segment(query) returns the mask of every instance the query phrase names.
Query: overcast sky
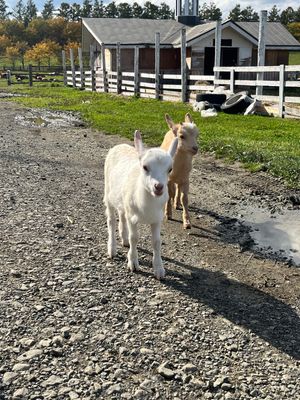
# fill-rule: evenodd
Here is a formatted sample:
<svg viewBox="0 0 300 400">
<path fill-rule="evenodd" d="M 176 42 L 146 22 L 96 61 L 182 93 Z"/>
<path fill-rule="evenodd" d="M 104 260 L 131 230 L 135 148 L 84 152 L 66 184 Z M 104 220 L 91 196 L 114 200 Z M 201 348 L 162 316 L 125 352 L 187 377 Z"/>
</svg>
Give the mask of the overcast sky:
<svg viewBox="0 0 300 400">
<path fill-rule="evenodd" d="M 238 3 L 244 8 L 251 5 L 254 10 L 258 12 L 264 9 L 269 10 L 275 3 L 280 10 L 286 9 L 288 6 L 292 6 L 296 10 L 299 6 L 299 0 L 283 0 L 275 2 L 271 0 L 243 0 L 239 1 L 231 0 L 215 0 L 214 2 L 221 10 L 223 14 L 223 19 L 226 19 L 230 10 Z M 62 2 L 67 2 L 71 4 L 75 2 L 80 3 L 83 1 L 77 0 L 79 1 L 74 0 L 70 1 L 64 0 L 54 0 L 54 4 L 58 7 Z M 44 0 L 34 0 L 34 1 L 40 11 L 43 8 Z M 6 0 L 6 4 L 11 8 L 15 7 L 17 0 Z M 175 9 L 175 0 L 164 0 L 172 9 Z M 122 2 L 132 3 L 135 1 L 133 0 L 116 0 L 117 3 Z M 159 5 L 163 0 L 149 0 L 153 3 Z M 140 0 L 135 0 L 142 5 L 145 1 Z M 205 1 L 199 1 L 200 7 Z M 109 3 L 109 1 L 105 0 L 104 3 Z M 24 4 L 28 0 L 23 0 Z M 209 5 L 210 0 L 206 1 Z"/>
</svg>

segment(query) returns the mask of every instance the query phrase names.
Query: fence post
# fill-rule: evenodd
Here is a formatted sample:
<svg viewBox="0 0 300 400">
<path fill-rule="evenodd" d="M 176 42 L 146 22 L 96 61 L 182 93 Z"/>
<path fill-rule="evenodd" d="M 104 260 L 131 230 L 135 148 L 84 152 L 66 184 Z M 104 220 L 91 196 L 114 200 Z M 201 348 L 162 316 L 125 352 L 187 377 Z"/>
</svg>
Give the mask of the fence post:
<svg viewBox="0 0 300 400">
<path fill-rule="evenodd" d="M 217 22 L 216 20 L 215 37 L 215 59 L 214 66 L 216 67 L 220 67 L 221 61 L 221 22 L 219 19 Z M 217 86 L 215 82 L 216 79 L 219 79 L 220 73 L 219 71 L 214 71 L 214 84 L 215 88 Z"/>
<path fill-rule="evenodd" d="M 64 86 L 67 86 L 67 76 L 66 59 L 65 50 L 62 50 L 62 58 L 63 74 L 63 78 Z"/>
<path fill-rule="evenodd" d="M 71 64 L 72 78 L 72 83 L 73 87 L 77 88 L 76 87 L 76 78 L 75 69 L 74 56 L 74 52 L 72 48 L 70 48 L 70 60 Z"/>
<path fill-rule="evenodd" d="M 137 96 L 139 93 L 139 47 L 135 46 L 134 53 L 134 94 Z"/>
<path fill-rule="evenodd" d="M 94 66 L 95 60 L 94 46 L 92 45 L 90 45 L 90 60 L 89 60 L 91 75 L 91 90 L 94 91 L 96 90 L 95 74 L 95 70 Z"/>
<path fill-rule="evenodd" d="M 267 11 L 263 9 L 260 13 L 259 26 L 259 33 L 258 50 L 258 54 L 257 65 L 260 66 L 264 66 L 265 64 L 265 28 L 267 20 Z M 262 95 L 263 91 L 263 86 L 257 86 L 256 89 L 256 95 Z M 263 80 L 263 72 L 258 72 L 257 75 L 257 80 Z"/>
<path fill-rule="evenodd" d="M 181 94 L 182 102 L 186 102 L 187 98 L 187 75 L 186 56 L 186 30 L 184 27 L 181 31 Z"/>
<path fill-rule="evenodd" d="M 82 49 L 80 48 L 78 48 L 78 57 L 79 61 L 80 75 L 80 83 L 81 89 L 84 89 L 84 75 L 83 64 L 82 53 Z"/>
<path fill-rule="evenodd" d="M 107 78 L 106 73 L 105 50 L 104 44 L 102 44 L 101 47 L 101 60 L 102 66 L 103 84 L 103 88 L 104 92 L 108 92 Z"/>
<path fill-rule="evenodd" d="M 235 79 L 235 71 L 233 67 L 230 71 L 230 90 L 233 94 L 234 93 Z"/>
<path fill-rule="evenodd" d="M 158 101 L 159 100 L 160 88 L 160 33 L 158 32 L 156 32 L 155 37 L 155 97 Z"/>
<path fill-rule="evenodd" d="M 120 94 L 122 90 L 121 89 L 121 83 L 122 79 L 121 70 L 121 55 L 120 42 L 117 42 L 116 47 L 116 61 L 117 83 L 117 94 Z"/>
<path fill-rule="evenodd" d="M 28 67 L 29 77 L 29 86 L 32 87 L 33 85 L 33 81 L 32 70 L 32 66 L 30 63 Z"/>
<path fill-rule="evenodd" d="M 279 105 L 278 103 L 279 111 L 279 116 L 280 118 L 284 118 L 284 97 L 285 79 L 285 65 L 280 64 L 279 79 Z"/>
<path fill-rule="evenodd" d="M 7 70 L 7 83 L 9 87 L 12 83 L 11 78 L 11 71 L 9 70 Z"/>
</svg>

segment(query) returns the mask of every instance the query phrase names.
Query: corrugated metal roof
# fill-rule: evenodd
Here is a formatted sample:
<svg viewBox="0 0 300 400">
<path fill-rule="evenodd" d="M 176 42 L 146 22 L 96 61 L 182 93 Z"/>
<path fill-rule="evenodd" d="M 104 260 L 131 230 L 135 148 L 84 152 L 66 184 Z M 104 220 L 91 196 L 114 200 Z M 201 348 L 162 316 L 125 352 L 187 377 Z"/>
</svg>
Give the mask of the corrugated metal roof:
<svg viewBox="0 0 300 400">
<path fill-rule="evenodd" d="M 133 44 L 137 45 L 141 44 L 154 44 L 155 40 L 155 33 L 160 31 L 160 40 L 162 44 L 172 44 L 173 38 L 179 34 L 184 25 L 174 20 L 155 20 L 147 19 L 125 18 L 84 18 L 83 22 L 90 32 L 91 32 L 103 43 L 108 45 L 111 44 L 115 44 L 119 42 L 123 44 Z"/>
<path fill-rule="evenodd" d="M 292 35 L 281 23 L 277 22 L 267 22 L 265 29 L 265 42 L 266 46 L 299 46 L 300 44 Z M 240 28 L 244 30 L 256 39 L 258 40 L 259 32 L 259 22 L 235 22 Z"/>
<path fill-rule="evenodd" d="M 155 33 L 160 31 L 160 40 L 162 45 L 166 45 L 175 46 L 180 44 L 181 30 L 184 26 L 186 29 L 186 37 L 187 43 L 197 38 L 201 41 L 201 36 L 210 31 L 213 31 L 215 27 L 215 22 L 204 23 L 192 27 L 184 25 L 174 20 L 159 20 L 128 18 L 83 18 L 83 24 L 98 41 L 107 45 L 114 45 L 118 42 L 124 45 L 154 45 L 155 41 Z M 292 46 L 300 46 L 300 44 L 288 31 L 281 23 L 271 22 L 267 22 L 265 32 L 265 38 L 266 46 L 277 46 L 281 48 Z M 225 24 L 229 22 L 237 26 L 258 41 L 259 29 L 259 22 L 234 22 L 229 20 L 222 23 Z"/>
</svg>

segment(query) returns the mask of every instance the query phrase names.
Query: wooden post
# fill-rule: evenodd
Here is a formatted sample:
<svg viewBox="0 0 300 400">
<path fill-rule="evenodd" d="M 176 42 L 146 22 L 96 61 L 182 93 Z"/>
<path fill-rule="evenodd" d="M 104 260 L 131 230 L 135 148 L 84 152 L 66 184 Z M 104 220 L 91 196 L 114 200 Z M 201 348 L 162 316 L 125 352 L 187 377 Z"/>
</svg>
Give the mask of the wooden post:
<svg viewBox="0 0 300 400">
<path fill-rule="evenodd" d="M 28 67 L 29 79 L 29 86 L 32 87 L 33 85 L 33 81 L 32 70 L 32 66 L 30 63 Z"/>
<path fill-rule="evenodd" d="M 267 11 L 263 9 L 260 13 L 259 28 L 259 35 L 258 50 L 258 54 L 257 65 L 260 66 L 264 66 L 265 64 L 265 28 L 267 20 Z M 263 91 L 263 87 L 261 86 L 257 86 L 256 89 L 256 95 L 262 95 Z M 263 72 L 258 72 L 257 75 L 257 80 L 263 80 L 263 76 L 264 76 Z"/>
<path fill-rule="evenodd" d="M 230 71 L 230 90 L 233 94 L 234 92 L 235 78 L 234 74 L 235 76 L 235 71 L 233 67 Z"/>
<path fill-rule="evenodd" d="M 278 103 L 279 111 L 279 116 L 280 118 L 284 118 L 284 97 L 285 79 L 285 67 L 284 65 L 280 65 L 279 80 L 279 105 Z"/>
<path fill-rule="evenodd" d="M 80 75 L 80 89 L 84 89 L 84 73 L 83 66 L 82 49 L 80 48 L 78 48 L 78 57 L 79 61 Z"/>
<path fill-rule="evenodd" d="M 220 67 L 221 61 L 221 22 L 219 19 L 217 22 L 216 20 L 215 35 L 215 59 L 214 66 L 216 67 Z M 219 79 L 220 73 L 219 71 L 215 71 L 214 74 L 214 80 Z M 215 88 L 217 86 L 215 82 L 214 83 Z"/>
<path fill-rule="evenodd" d="M 155 37 L 155 97 L 158 101 L 159 100 L 160 90 L 160 33 L 158 32 L 156 32 Z"/>
<path fill-rule="evenodd" d="M 102 66 L 103 82 L 103 88 L 104 92 L 108 92 L 107 80 L 106 71 L 105 53 L 105 48 L 103 43 L 101 46 L 101 62 Z"/>
<path fill-rule="evenodd" d="M 71 64 L 72 78 L 72 86 L 76 88 L 76 78 L 75 69 L 74 56 L 74 52 L 72 48 L 70 48 L 70 60 Z"/>
<path fill-rule="evenodd" d="M 182 12 L 182 4 L 181 0 L 176 0 L 176 6 L 175 17 L 181 16 Z"/>
<path fill-rule="evenodd" d="M 184 27 L 181 31 L 181 94 L 182 102 L 186 102 L 187 100 L 187 74 L 186 55 L 186 30 Z"/>
<path fill-rule="evenodd" d="M 117 42 L 116 49 L 116 63 L 117 81 L 117 94 L 120 94 L 122 90 L 121 89 L 122 76 L 121 67 L 121 53 L 120 42 Z"/>
<path fill-rule="evenodd" d="M 89 61 L 91 74 L 91 90 L 94 91 L 96 90 L 95 73 L 95 50 L 93 45 L 90 45 L 90 57 Z"/>
<path fill-rule="evenodd" d="M 67 84 L 67 76 L 66 59 L 65 50 L 62 50 L 62 60 L 63 74 L 63 78 L 64 86 L 68 85 Z"/>
<path fill-rule="evenodd" d="M 7 83 L 9 87 L 12 83 L 11 76 L 11 71 L 9 70 L 7 70 L 6 74 L 7 72 Z"/>
<path fill-rule="evenodd" d="M 134 93 L 136 96 L 139 95 L 139 47 L 137 46 L 135 46 L 134 53 Z"/>
<path fill-rule="evenodd" d="M 184 7 L 184 15 L 188 16 L 189 14 L 189 0 L 185 0 Z"/>
</svg>

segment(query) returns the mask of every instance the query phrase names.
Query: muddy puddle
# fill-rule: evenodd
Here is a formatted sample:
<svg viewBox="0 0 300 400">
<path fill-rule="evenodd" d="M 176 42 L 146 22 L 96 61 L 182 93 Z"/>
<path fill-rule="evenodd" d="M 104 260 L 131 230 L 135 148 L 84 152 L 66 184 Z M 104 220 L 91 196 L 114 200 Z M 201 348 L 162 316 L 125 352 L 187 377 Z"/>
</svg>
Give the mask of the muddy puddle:
<svg viewBox="0 0 300 400">
<path fill-rule="evenodd" d="M 247 210 L 243 210 L 243 224 L 250 227 L 250 234 L 255 243 L 254 248 L 260 252 L 266 254 L 272 258 L 279 259 L 283 261 L 287 261 L 293 265 L 300 266 L 300 210 L 285 210 L 281 212 L 271 214 L 270 211 L 259 208 L 247 208 Z"/>
<path fill-rule="evenodd" d="M 17 115 L 15 118 L 16 122 L 23 126 L 40 127 L 52 127 L 56 128 L 63 127 L 81 127 L 85 126 L 84 122 L 80 118 L 80 117 L 71 112 L 64 112 L 45 110 L 37 109 L 33 109 L 22 115 Z"/>
</svg>

